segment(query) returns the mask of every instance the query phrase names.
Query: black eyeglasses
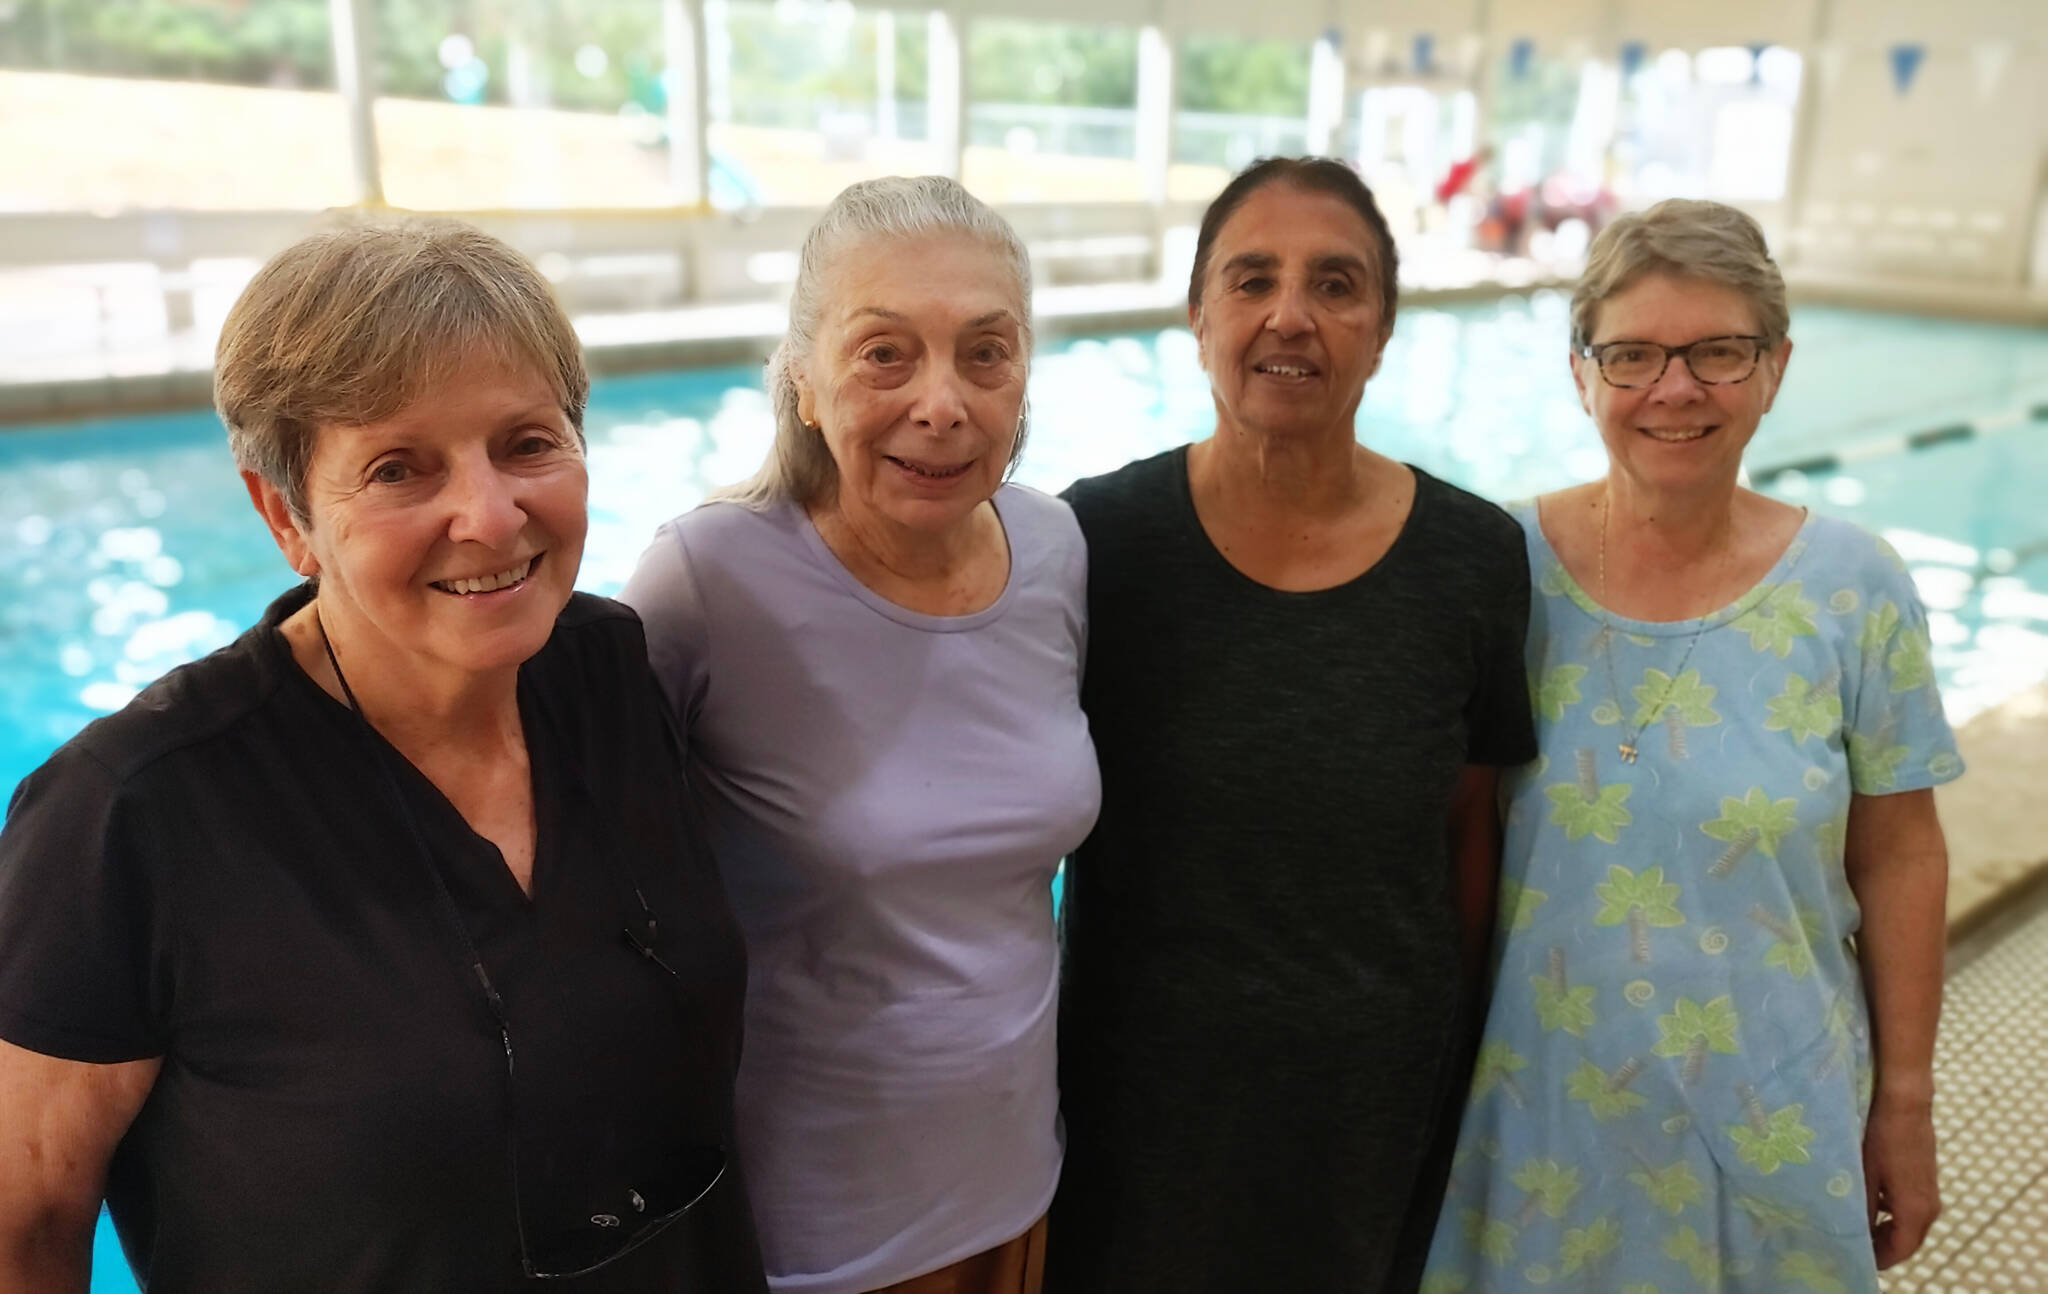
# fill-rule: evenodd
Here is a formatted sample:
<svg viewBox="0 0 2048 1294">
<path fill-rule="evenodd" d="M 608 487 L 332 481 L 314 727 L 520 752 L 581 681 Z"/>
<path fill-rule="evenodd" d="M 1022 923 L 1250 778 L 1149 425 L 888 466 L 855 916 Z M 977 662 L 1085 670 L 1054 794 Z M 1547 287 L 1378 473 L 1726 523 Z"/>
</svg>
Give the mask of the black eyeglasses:
<svg viewBox="0 0 2048 1294">
<path fill-rule="evenodd" d="M 1579 346 L 1577 353 L 1596 362 L 1604 382 L 1619 389 L 1638 389 L 1658 383 L 1674 357 L 1682 358 L 1693 378 L 1703 385 L 1739 384 L 1752 375 L 1770 338 L 1758 335 L 1727 335 L 1701 339 L 1680 347 L 1667 347 L 1654 342 L 1625 340 Z"/>
</svg>

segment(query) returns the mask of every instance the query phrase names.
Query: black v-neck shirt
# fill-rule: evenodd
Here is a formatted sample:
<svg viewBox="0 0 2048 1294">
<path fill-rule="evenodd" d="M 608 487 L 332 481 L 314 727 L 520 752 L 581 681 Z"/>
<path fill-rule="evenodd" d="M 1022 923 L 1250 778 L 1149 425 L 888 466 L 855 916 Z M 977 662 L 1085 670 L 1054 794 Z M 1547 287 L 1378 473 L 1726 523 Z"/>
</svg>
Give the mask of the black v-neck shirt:
<svg viewBox="0 0 2048 1294">
<path fill-rule="evenodd" d="M 563 1228 L 630 1208 L 632 1193 L 705 1145 L 728 1149 L 745 959 L 716 873 L 675 793 L 682 762 L 631 610 L 576 594 L 518 682 L 538 823 L 531 898 L 437 788 L 296 666 L 278 626 L 311 595 L 304 586 L 279 599 L 237 643 L 161 679 L 120 713 L 92 723 L 19 786 L 0 837 L 0 1037 L 37 1053 L 95 1063 L 161 1058 L 156 1084 L 112 1161 L 106 1199 L 130 1261 L 150 1291 L 487 1291 L 523 1287 L 513 1192 L 513 1139 L 528 1230 Z M 765 1288 L 741 1185 L 731 1171 L 680 1223 L 600 1273 L 550 1286 L 607 1291 L 727 1291 Z M 656 920 L 652 947 L 678 974 L 671 976 L 626 941 L 626 925 L 644 921 L 636 887 Z M 514 1065 L 469 960 L 472 945 L 504 1003 Z"/>
<path fill-rule="evenodd" d="M 1521 654 L 1529 604 L 1527 563 L 1518 525 L 1497 507 L 1417 470 L 1412 511 L 1387 553 L 1360 576 L 1323 591 L 1276 591 L 1237 571 L 1206 536 L 1191 500 L 1184 447 L 1075 484 L 1066 493 L 1089 545 L 1089 637 L 1082 698 L 1102 767 L 1103 807 L 1094 831 L 1068 863 L 1063 918 L 1060 1077 L 1068 1150 L 1049 1235 L 1047 1294 L 1277 1290 L 1370 1294 L 1393 1288 L 1411 1210 L 1434 1220 L 1429 1151 L 1462 1096 L 1459 961 L 1447 827 L 1451 795 L 1465 765 L 1517 765 L 1536 754 Z"/>
</svg>

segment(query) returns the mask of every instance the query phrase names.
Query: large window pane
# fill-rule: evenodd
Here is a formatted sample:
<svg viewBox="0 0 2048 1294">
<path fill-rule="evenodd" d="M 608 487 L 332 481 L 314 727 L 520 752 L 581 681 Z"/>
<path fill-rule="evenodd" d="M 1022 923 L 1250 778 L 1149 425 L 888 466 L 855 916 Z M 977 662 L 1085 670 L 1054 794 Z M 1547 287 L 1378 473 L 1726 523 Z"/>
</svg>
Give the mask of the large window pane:
<svg viewBox="0 0 2048 1294">
<path fill-rule="evenodd" d="M 980 196 L 993 202 L 1080 202 L 1140 200 L 1142 187 L 1135 160 L 1136 129 L 1137 32 L 1136 28 L 975 19 L 968 25 L 967 76 L 971 98 L 962 180 Z"/>
<path fill-rule="evenodd" d="M 664 205 L 675 201 L 665 123 L 667 76 L 661 0 L 377 0 L 377 77 L 380 94 L 375 111 L 385 197 L 395 205 L 421 209 L 579 208 Z"/>
<path fill-rule="evenodd" d="M 1695 56 L 1674 48 L 1644 61 L 1623 82 L 1617 143 L 1618 185 L 1633 202 L 1646 203 L 1667 196 L 1709 197 L 1729 201 L 1776 200 L 1784 194 L 1795 108 L 1804 71 L 1800 55 L 1783 48 L 1718 47 L 1700 50 Z"/>
<path fill-rule="evenodd" d="M 933 166 L 926 140 L 927 14 L 920 12 L 862 9 L 842 0 L 706 0 L 709 135 L 715 183 L 734 201 L 767 205 L 822 205 L 850 182 L 879 175 L 931 172 Z"/>
<path fill-rule="evenodd" d="M 1173 125 L 1173 164 L 1168 175 L 1168 195 L 1175 200 L 1204 201 L 1214 196 L 1231 175 L 1260 157 L 1301 155 L 1306 149 L 1310 48 L 1304 43 L 1195 34 L 1182 39 L 1175 79 L 1176 110 Z"/>
<path fill-rule="evenodd" d="M 326 0 L 247 0 L 233 5 L 158 0 L 16 0 L 0 4 L 0 144 L 0 211 L 108 211 L 148 208 L 225 209 L 319 209 L 353 199 L 345 111 L 333 88 Z"/>
</svg>

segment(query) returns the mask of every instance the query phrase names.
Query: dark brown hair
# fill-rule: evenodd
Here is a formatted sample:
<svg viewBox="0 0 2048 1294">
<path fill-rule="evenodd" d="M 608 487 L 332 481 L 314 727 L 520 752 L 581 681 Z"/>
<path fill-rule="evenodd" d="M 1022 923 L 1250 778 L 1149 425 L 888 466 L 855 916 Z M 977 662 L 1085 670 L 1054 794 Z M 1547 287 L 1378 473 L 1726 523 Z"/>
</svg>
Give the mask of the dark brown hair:
<svg viewBox="0 0 2048 1294">
<path fill-rule="evenodd" d="M 1266 187 L 1280 183 L 1310 193 L 1325 193 L 1340 199 L 1363 219 L 1375 244 L 1382 327 L 1391 330 L 1397 305 L 1398 255 L 1392 234 L 1369 188 L 1346 163 L 1327 157 L 1272 157 L 1259 160 L 1233 178 L 1209 205 L 1199 230 L 1189 286 L 1189 309 L 1198 309 L 1213 245 L 1224 224 L 1249 197 Z"/>
</svg>

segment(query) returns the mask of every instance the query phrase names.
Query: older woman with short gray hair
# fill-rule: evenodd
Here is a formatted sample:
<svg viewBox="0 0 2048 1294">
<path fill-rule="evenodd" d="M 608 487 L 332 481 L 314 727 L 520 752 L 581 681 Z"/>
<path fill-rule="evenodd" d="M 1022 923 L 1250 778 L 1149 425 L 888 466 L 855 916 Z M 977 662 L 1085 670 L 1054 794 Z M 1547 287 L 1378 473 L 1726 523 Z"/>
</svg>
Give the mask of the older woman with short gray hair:
<svg viewBox="0 0 2048 1294">
<path fill-rule="evenodd" d="M 156 682 L 122 711 L 92 723 L 21 783 L 0 840 L 0 1290 L 84 1290 L 103 1198 L 135 1271 L 155 1293 L 310 1290 L 383 1294 L 512 1291 L 550 1277 L 613 1294 L 762 1291 L 765 1277 L 730 1149 L 744 953 L 709 857 L 667 786 L 683 765 L 631 611 L 574 590 L 586 529 L 582 419 L 589 387 L 574 330 L 536 269 L 497 239 L 450 221 L 337 228 L 288 247 L 258 273 L 224 321 L 216 364 L 216 400 L 250 497 L 299 582 L 235 643 Z"/>
<path fill-rule="evenodd" d="M 1028 257 L 1010 226 L 953 181 L 933 177 L 868 180 L 840 193 L 804 242 L 787 336 L 769 365 L 776 441 L 757 476 L 664 526 L 622 595 L 646 620 L 652 661 L 689 740 L 689 781 L 748 942 L 747 1044 L 738 1087 L 741 1152 L 774 1289 L 817 1294 L 1030 1294 L 1038 1288 L 1045 1214 L 1061 1169 L 1054 1040 L 1057 962 L 1049 886 L 1060 858 L 1089 831 L 1100 798 L 1095 757 L 1078 699 L 1086 563 L 1081 535 L 1065 503 L 1004 481 L 1021 452 L 1031 335 Z"/>
<path fill-rule="evenodd" d="M 1720 203 L 1673 200 L 1615 221 L 1596 241 L 1572 305 L 1571 372 L 1609 457 L 1605 477 L 1518 506 L 1536 587 L 1526 654 L 1542 757 L 1507 781 L 1498 981 L 1425 1288 L 1875 1292 L 1878 1271 L 1913 1253 L 1937 1213 L 1931 1061 L 1942 979 L 1946 853 L 1931 790 L 1963 771 L 1933 683 L 1926 616 L 1901 560 L 1875 535 L 1743 488 L 1740 457 L 1772 404 L 1792 353 L 1783 281 L 1752 218 Z"/>
</svg>

